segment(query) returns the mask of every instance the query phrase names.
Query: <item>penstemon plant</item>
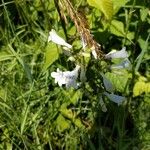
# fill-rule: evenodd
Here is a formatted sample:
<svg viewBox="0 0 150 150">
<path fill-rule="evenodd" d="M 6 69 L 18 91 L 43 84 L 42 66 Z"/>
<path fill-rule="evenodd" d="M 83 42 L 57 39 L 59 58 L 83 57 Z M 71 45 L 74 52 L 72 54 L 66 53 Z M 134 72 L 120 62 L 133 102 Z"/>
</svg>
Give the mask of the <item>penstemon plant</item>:
<svg viewBox="0 0 150 150">
<path fill-rule="evenodd" d="M 2 0 L 0 4 L 0 32 L 2 36 L 0 36 L 0 107 L 0 149 L 39 149 L 43 150 L 50 149 L 82 150 L 87 149 L 93 150 L 98 149 L 102 150 L 123 149 L 140 149 L 145 150 L 149 149 L 150 134 L 149 123 L 150 117 L 149 112 L 150 108 L 149 97 L 150 90 L 149 73 L 149 41 L 150 35 L 149 31 L 150 19 L 149 0 L 140 1 L 132 0 L 56 0 L 13 1 Z"/>
<path fill-rule="evenodd" d="M 67 89 L 73 87 L 74 89 L 83 88 L 82 84 L 86 85 L 86 81 L 89 81 L 88 76 L 86 76 L 86 72 L 88 72 L 88 65 L 90 61 L 94 60 L 98 62 L 103 61 L 110 61 L 114 59 L 121 59 L 121 61 L 119 64 L 113 65 L 110 66 L 110 69 L 125 69 L 131 67 L 131 64 L 128 58 L 128 54 L 125 47 L 124 47 L 119 51 L 112 51 L 107 54 L 104 54 L 101 50 L 101 45 L 95 41 L 93 35 L 92 35 L 88 26 L 88 22 L 87 22 L 82 14 L 75 11 L 70 1 L 66 0 L 61 0 L 59 5 L 64 12 L 65 12 L 64 7 L 61 7 L 62 5 L 66 6 L 66 11 L 74 23 L 76 27 L 78 33 L 80 37 L 81 43 L 81 47 L 82 47 L 78 53 L 73 54 L 74 48 L 71 44 L 67 43 L 63 38 L 59 36 L 55 30 L 53 29 L 49 32 L 48 41 L 48 42 L 52 42 L 63 47 L 63 51 L 67 51 L 70 52 L 69 58 L 75 58 L 73 59 L 72 59 L 75 67 L 74 70 L 70 71 L 60 71 L 57 67 L 57 72 L 53 72 L 51 73 L 51 77 L 55 79 L 55 83 L 59 83 L 57 84 L 61 87 L 65 84 Z M 100 101 L 104 104 L 102 97 L 105 96 L 112 101 L 118 104 L 118 105 L 123 104 L 121 103 L 127 99 L 125 97 L 114 94 L 115 90 L 115 89 L 112 84 L 109 80 L 105 75 L 105 74 L 106 73 L 101 70 L 100 77 L 98 77 L 102 79 L 101 84 L 102 82 L 103 86 L 102 90 L 98 90 L 98 91 L 102 91 L 101 93 L 97 93 L 96 97 L 100 97 Z M 78 82 L 77 83 L 78 77 L 80 77 L 80 81 Z"/>
</svg>

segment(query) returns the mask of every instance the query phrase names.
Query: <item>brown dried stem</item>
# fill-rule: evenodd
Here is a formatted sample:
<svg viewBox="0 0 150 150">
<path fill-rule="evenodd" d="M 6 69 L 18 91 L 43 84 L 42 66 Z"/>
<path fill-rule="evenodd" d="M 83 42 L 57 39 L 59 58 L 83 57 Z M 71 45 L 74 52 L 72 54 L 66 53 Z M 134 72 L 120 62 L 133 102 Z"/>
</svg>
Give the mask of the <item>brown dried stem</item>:
<svg viewBox="0 0 150 150">
<path fill-rule="evenodd" d="M 68 0 L 61 0 L 63 4 L 64 5 L 61 5 L 66 7 L 66 10 L 69 15 L 71 19 L 74 23 L 81 38 L 87 46 L 89 48 L 96 51 L 98 57 L 103 56 L 103 54 L 101 50 L 101 45 L 98 43 L 93 39 L 93 35 L 91 35 L 88 23 L 85 16 L 81 13 L 77 12 L 73 7 L 70 1 Z M 63 7 L 62 9 L 64 9 Z"/>
</svg>

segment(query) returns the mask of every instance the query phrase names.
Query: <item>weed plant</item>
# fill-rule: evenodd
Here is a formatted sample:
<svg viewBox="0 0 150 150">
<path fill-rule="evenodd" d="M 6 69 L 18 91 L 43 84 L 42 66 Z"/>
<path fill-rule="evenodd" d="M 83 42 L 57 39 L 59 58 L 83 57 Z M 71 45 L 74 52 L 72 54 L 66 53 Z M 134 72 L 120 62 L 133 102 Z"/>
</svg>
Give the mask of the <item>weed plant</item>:
<svg viewBox="0 0 150 150">
<path fill-rule="evenodd" d="M 1 0 L 0 3 L 0 149 L 5 150 L 54 150 L 58 149 L 73 150 L 129 150 L 150 150 L 150 73 L 149 62 L 150 47 L 149 43 L 150 33 L 150 4 L 149 0 L 140 1 L 136 0 L 68 0 Z M 77 80 L 81 82 L 78 89 L 62 87 L 55 83 L 51 73 L 56 71 L 57 68 L 64 71 L 72 71 L 75 67 L 76 63 L 80 64 L 81 68 Z M 126 69 L 115 69 L 109 68 L 113 64 L 117 65 L 119 60 L 106 60 L 104 56 L 112 50 L 119 50 L 125 46 L 129 56 L 130 66 Z M 58 35 L 64 38 L 72 47 L 70 56 L 64 54 L 70 50 L 65 51 L 63 47 L 52 42 L 48 42 L 49 33 L 53 28 Z M 117 105 L 103 94 L 110 92 L 105 82 L 115 89 L 114 94 L 127 98 L 121 105 Z M 92 46 L 94 46 L 97 59 L 92 55 Z M 83 50 L 83 42 L 88 46 Z M 81 77 L 81 71 L 83 74 L 84 78 Z"/>
</svg>

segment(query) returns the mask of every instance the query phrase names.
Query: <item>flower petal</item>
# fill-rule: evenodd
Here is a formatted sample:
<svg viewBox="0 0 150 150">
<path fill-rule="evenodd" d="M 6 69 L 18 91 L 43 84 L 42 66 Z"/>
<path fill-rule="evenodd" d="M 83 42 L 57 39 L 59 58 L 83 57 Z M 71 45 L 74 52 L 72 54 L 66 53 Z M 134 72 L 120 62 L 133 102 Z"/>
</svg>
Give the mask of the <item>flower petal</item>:
<svg viewBox="0 0 150 150">
<path fill-rule="evenodd" d="M 124 59 L 120 64 L 116 65 L 112 65 L 111 68 L 112 69 L 122 69 L 129 68 L 130 70 L 131 64 L 128 58 Z"/>
<path fill-rule="evenodd" d="M 128 54 L 125 47 L 124 47 L 119 51 L 115 52 L 111 52 L 105 55 L 106 60 L 107 59 L 120 58 L 127 58 L 128 56 Z"/>
<path fill-rule="evenodd" d="M 114 94 L 110 94 L 106 92 L 104 92 L 104 96 L 105 95 L 112 101 L 118 104 L 118 105 L 122 104 L 122 102 L 126 100 L 126 98 L 122 96 L 119 96 Z"/>
<path fill-rule="evenodd" d="M 48 42 L 51 41 L 59 45 L 66 46 L 68 48 L 72 48 L 72 45 L 71 45 L 66 42 L 65 41 L 64 39 L 57 35 L 57 34 L 53 28 L 49 33 Z"/>
<path fill-rule="evenodd" d="M 51 75 L 54 79 L 55 77 L 55 83 L 58 83 L 59 86 L 62 86 L 64 83 L 66 86 L 66 88 L 68 88 L 72 87 L 77 88 L 78 86 L 76 81 L 78 76 L 78 72 L 80 68 L 80 67 L 78 64 L 75 69 L 72 71 L 67 71 L 63 72 L 58 69 L 57 68 L 57 72 L 52 72 Z"/>
</svg>

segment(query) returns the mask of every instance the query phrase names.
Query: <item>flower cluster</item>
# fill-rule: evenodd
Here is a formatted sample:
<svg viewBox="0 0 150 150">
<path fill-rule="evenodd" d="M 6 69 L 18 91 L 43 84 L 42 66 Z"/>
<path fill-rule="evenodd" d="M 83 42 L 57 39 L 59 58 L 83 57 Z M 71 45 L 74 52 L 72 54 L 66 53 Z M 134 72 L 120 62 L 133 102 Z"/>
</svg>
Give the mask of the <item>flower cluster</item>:
<svg viewBox="0 0 150 150">
<path fill-rule="evenodd" d="M 52 72 L 51 75 L 54 79 L 55 77 L 55 83 L 59 83 L 57 84 L 61 87 L 62 85 L 66 85 L 66 88 L 71 88 L 69 87 L 77 88 L 78 86 L 77 81 L 76 81 L 78 77 L 78 72 L 80 68 L 80 67 L 78 64 L 73 71 L 66 71 L 64 72 L 59 70 L 59 68 L 57 68 L 57 72 Z M 64 46 L 65 50 L 67 48 L 69 49 L 73 48 L 71 47 L 73 46 L 68 43 L 56 33 L 54 29 L 52 29 L 49 33 L 48 42 L 50 41 L 54 42 L 54 43 L 59 45 Z"/>
<path fill-rule="evenodd" d="M 83 68 L 78 65 L 76 65 L 75 69 L 71 71 L 61 71 L 58 67 L 56 72 L 52 72 L 51 75 L 55 80 L 55 83 L 59 83 L 58 84 L 61 88 L 63 84 L 64 85 L 68 88 L 72 87 L 76 89 L 77 89 L 79 84 L 77 83 L 78 73 L 81 68 L 81 73 L 80 78 L 81 81 L 85 78 L 81 76 L 85 76 L 85 71 L 83 74 Z M 120 64 L 114 65 L 111 66 L 111 69 L 120 69 L 129 68 L 130 64 L 130 62 L 128 59 L 128 54 L 125 47 L 124 47 L 119 51 L 111 52 L 105 55 L 105 59 L 112 59 L 121 58 L 122 60 L 122 62 Z M 106 91 L 102 94 L 112 101 L 118 104 L 119 106 L 125 99 L 125 97 L 117 95 L 114 94 L 114 88 L 111 82 L 106 78 L 104 74 L 101 74 L 102 78 L 103 76 L 103 81 Z M 52 29 L 49 33 L 48 42 L 51 41 L 55 43 L 64 47 L 64 49 L 71 49 L 72 47 L 73 46 L 68 43 L 56 33 L 54 29 Z M 102 98 L 102 96 L 100 96 L 100 104 L 102 108 L 102 109 L 105 113 L 107 110 L 107 109 L 104 102 Z M 87 44 L 84 40 L 84 38 L 81 39 L 84 51 Z M 95 59 L 97 59 L 97 55 L 95 51 L 91 48 L 92 51 L 91 51 Z"/>
</svg>

